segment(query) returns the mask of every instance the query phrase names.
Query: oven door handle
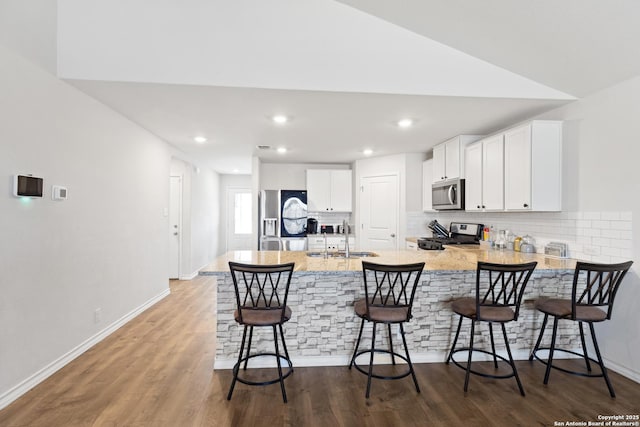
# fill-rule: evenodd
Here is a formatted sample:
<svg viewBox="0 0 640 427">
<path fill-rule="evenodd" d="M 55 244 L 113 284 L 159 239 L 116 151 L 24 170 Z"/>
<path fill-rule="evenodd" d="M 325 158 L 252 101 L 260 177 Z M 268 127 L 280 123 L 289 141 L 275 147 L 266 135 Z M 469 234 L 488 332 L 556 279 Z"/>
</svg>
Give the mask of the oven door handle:
<svg viewBox="0 0 640 427">
<path fill-rule="evenodd" d="M 455 190 L 454 185 L 450 185 L 448 191 L 448 198 L 451 205 L 454 205 L 455 203 Z"/>
</svg>

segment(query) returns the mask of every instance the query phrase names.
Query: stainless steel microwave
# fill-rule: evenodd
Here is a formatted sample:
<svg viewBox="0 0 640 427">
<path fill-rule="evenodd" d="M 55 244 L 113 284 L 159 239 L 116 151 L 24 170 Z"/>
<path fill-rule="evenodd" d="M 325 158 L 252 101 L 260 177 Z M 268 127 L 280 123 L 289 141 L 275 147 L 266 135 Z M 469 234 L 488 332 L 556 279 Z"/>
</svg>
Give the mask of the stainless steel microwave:
<svg viewBox="0 0 640 427">
<path fill-rule="evenodd" d="M 464 201 L 465 197 L 464 190 L 465 179 L 452 179 L 434 183 L 432 186 L 432 208 L 438 210 L 460 210 L 464 209 Z"/>
</svg>

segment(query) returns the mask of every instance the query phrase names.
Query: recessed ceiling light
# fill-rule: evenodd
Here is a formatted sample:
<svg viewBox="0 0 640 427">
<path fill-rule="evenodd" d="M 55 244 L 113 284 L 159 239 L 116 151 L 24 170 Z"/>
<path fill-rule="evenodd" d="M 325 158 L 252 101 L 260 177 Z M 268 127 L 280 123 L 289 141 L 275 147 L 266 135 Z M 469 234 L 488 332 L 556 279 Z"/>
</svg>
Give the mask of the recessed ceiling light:
<svg viewBox="0 0 640 427">
<path fill-rule="evenodd" d="M 373 150 L 371 149 L 364 149 L 363 152 L 364 155 L 369 156 L 373 153 Z"/>
<path fill-rule="evenodd" d="M 287 152 L 287 149 L 284 147 L 278 147 L 277 150 L 278 153 L 283 154 Z"/>
<path fill-rule="evenodd" d="M 195 138 L 194 136 L 194 141 L 198 143 L 203 143 L 207 141 L 207 138 L 202 136 L 196 136 Z"/>
<path fill-rule="evenodd" d="M 235 170 L 234 168 L 232 172 L 235 173 L 239 173 L 239 169 L 236 168 Z"/>
<path fill-rule="evenodd" d="M 406 118 L 408 119 L 403 119 L 398 121 L 397 123 L 398 127 L 403 128 L 408 128 L 412 126 L 413 125 L 413 121 L 414 120 Z"/>
<path fill-rule="evenodd" d="M 273 121 L 278 124 L 283 124 L 288 122 L 289 118 L 285 115 L 276 115 L 272 117 L 272 119 Z"/>
</svg>

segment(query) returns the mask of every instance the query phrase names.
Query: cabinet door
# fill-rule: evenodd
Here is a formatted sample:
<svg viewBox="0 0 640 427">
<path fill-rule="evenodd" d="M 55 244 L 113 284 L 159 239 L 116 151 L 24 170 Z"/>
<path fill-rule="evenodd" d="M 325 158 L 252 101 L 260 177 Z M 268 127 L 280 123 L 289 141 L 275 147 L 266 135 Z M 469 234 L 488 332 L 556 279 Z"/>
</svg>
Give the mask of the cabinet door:
<svg viewBox="0 0 640 427">
<path fill-rule="evenodd" d="M 429 159 L 424 161 L 422 170 L 423 176 L 422 185 L 423 183 L 423 199 L 422 201 L 423 211 L 432 211 L 432 194 L 433 172 L 433 160 Z"/>
<path fill-rule="evenodd" d="M 340 212 L 352 212 L 352 189 L 353 185 L 352 178 L 352 170 L 333 170 L 331 173 L 330 196 L 331 197 L 330 210 Z"/>
<path fill-rule="evenodd" d="M 504 210 L 504 162 L 503 135 L 497 135 L 483 141 L 483 157 L 482 182 L 483 208 L 490 210 Z"/>
<path fill-rule="evenodd" d="M 446 151 L 445 149 L 445 179 L 452 179 L 460 177 L 460 148 L 460 139 L 461 138 L 457 137 L 445 142 Z"/>
<path fill-rule="evenodd" d="M 505 132 L 504 142 L 505 162 L 505 208 L 508 210 L 531 210 L 531 125 L 529 124 Z"/>
<path fill-rule="evenodd" d="M 331 170 L 311 169 L 307 169 L 307 192 L 308 212 L 318 212 L 329 211 L 331 206 Z"/>
<path fill-rule="evenodd" d="M 437 182 L 441 181 L 445 179 L 445 143 L 437 145 L 433 149 L 433 182 Z"/>
<path fill-rule="evenodd" d="M 465 210 L 469 211 L 478 210 L 482 210 L 483 206 L 483 196 L 482 192 L 483 184 L 482 166 L 483 156 L 482 157 L 483 149 L 482 142 L 465 147 Z"/>
</svg>

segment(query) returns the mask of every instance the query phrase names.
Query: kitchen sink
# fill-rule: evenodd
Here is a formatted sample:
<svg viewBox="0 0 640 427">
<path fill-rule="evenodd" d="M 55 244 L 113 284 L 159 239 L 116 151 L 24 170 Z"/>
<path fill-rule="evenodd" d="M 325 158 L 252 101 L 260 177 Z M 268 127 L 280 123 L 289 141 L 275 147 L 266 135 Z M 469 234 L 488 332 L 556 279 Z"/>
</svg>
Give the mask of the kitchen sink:
<svg viewBox="0 0 640 427">
<path fill-rule="evenodd" d="M 357 258 L 376 257 L 379 255 L 373 252 L 359 251 L 350 251 L 349 258 Z M 336 252 L 328 252 L 328 258 L 347 258 L 345 251 L 338 251 Z M 307 252 L 306 255 L 310 257 L 322 258 L 326 254 L 323 252 Z"/>
</svg>

